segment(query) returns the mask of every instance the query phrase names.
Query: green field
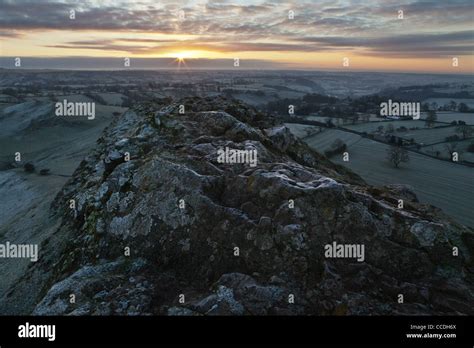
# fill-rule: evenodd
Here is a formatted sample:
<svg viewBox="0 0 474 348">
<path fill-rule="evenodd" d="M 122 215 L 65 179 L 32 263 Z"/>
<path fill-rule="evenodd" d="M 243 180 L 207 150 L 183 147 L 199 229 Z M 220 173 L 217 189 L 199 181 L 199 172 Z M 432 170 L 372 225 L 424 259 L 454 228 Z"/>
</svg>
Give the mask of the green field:
<svg viewBox="0 0 474 348">
<path fill-rule="evenodd" d="M 455 131 L 455 126 L 450 127 L 436 128 L 429 129 L 411 130 L 405 132 L 395 132 L 396 135 L 406 139 L 414 138 L 417 143 L 425 145 L 432 144 L 445 141 L 445 137 L 451 136 L 457 134 Z"/>
<path fill-rule="evenodd" d="M 322 132 L 310 137 L 305 140 L 311 147 L 322 153 L 326 150 L 328 150 L 336 139 L 340 139 L 349 147 L 361 139 L 361 136 L 356 134 L 335 129 L 329 129 L 325 128 Z"/>
<path fill-rule="evenodd" d="M 439 157 L 443 159 L 451 159 L 451 154 L 446 147 L 447 143 L 438 144 L 429 146 L 421 147 L 421 151 L 428 154 L 432 156 L 437 156 L 437 151 Z M 474 153 L 467 151 L 468 146 L 472 143 L 474 143 L 474 139 L 469 139 L 461 141 L 455 142 L 456 146 L 455 150 L 459 153 L 459 161 L 465 160 L 474 163 Z M 454 144 L 453 142 L 449 144 Z"/>
<path fill-rule="evenodd" d="M 288 123 L 284 124 L 295 136 L 299 138 L 303 138 L 309 135 L 310 134 L 317 132 L 320 127 L 316 126 L 298 124 Z"/>
<path fill-rule="evenodd" d="M 425 145 L 432 144 L 445 141 L 445 138 L 456 134 L 455 131 L 456 126 L 444 127 L 445 125 L 440 123 L 434 124 L 438 126 L 443 125 L 443 128 L 427 128 L 423 120 L 399 120 L 395 121 L 375 122 L 360 124 L 343 126 L 343 128 L 354 130 L 360 132 L 364 132 L 371 133 L 376 131 L 378 127 L 383 126 L 385 131 L 390 123 L 395 128 L 393 135 L 407 139 L 413 138 L 417 143 Z M 397 131 L 396 129 L 402 127 L 407 128 L 407 131 Z M 418 129 L 410 129 L 410 128 L 418 127 Z"/>
<path fill-rule="evenodd" d="M 472 202 L 474 202 L 474 168 L 435 159 L 419 154 L 410 152 L 410 162 L 396 169 L 386 159 L 386 151 L 389 146 L 366 138 L 361 138 L 347 145 L 350 156 L 349 162 L 344 162 L 340 156 L 335 156 L 333 160 L 338 163 L 348 167 L 358 174 L 370 184 L 376 185 L 397 184 L 406 184 L 412 186 L 421 202 L 437 206 L 460 222 L 474 227 L 474 214 L 472 214 Z M 308 144 L 319 152 L 337 137 L 344 139 L 343 135 L 330 130 L 306 139 L 305 140 Z M 347 138 L 353 138 L 354 134 L 348 134 Z"/>
<path fill-rule="evenodd" d="M 57 173 L 70 175 L 74 171 L 78 164 L 87 153 L 94 145 L 96 141 L 100 136 L 104 128 L 110 123 L 113 118 L 113 113 L 118 112 L 123 113 L 127 108 L 112 106 L 96 105 L 96 117 L 93 121 L 83 118 L 69 125 L 68 122 L 53 126 L 41 127 L 13 135 L 6 135 L 0 136 L 0 161 L 13 161 L 15 152 L 21 152 L 23 162 L 30 161 L 48 168 L 53 172 Z"/>
<path fill-rule="evenodd" d="M 373 122 L 351 125 L 342 125 L 342 127 L 360 132 L 365 132 L 370 133 L 376 131 L 378 127 L 383 126 L 385 130 L 389 124 L 392 124 L 395 129 L 401 127 L 412 128 L 416 127 L 421 128 L 425 128 L 425 122 L 420 120 L 396 120 L 394 121 L 387 121 Z"/>
<path fill-rule="evenodd" d="M 437 121 L 450 123 L 453 121 L 458 121 L 460 120 L 465 122 L 468 124 L 474 125 L 474 113 L 468 113 L 450 112 L 446 112 L 438 111 L 437 114 Z M 422 113 L 421 115 L 421 119 L 425 119 L 426 117 L 426 113 Z"/>
</svg>

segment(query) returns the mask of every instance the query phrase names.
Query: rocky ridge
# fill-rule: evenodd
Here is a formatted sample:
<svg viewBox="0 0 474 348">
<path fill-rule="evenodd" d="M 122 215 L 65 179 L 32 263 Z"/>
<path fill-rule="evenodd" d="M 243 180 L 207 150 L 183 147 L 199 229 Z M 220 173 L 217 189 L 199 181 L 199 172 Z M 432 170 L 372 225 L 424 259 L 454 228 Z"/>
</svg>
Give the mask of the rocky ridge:
<svg viewBox="0 0 474 348">
<path fill-rule="evenodd" d="M 51 209 L 62 225 L 40 248 L 42 257 L 1 301 L 6 311 L 50 315 L 297 315 L 443 314 L 474 314 L 474 235 L 472 230 L 453 221 L 436 208 L 418 203 L 415 195 L 405 186 L 371 187 L 352 172 L 331 162 L 296 138 L 277 121 L 239 102 L 218 98 L 187 98 L 177 102 L 162 100 L 137 106 L 112 123 L 99 140 L 96 149 L 84 160 L 56 199 Z M 226 147 L 237 149 L 257 149 L 258 165 L 253 168 L 243 164 L 222 164 L 217 161 L 217 149 Z M 365 262 L 352 259 L 327 259 L 323 247 L 334 242 L 365 245 Z M 404 199 L 404 209 L 397 209 L 398 199 Z M 459 248 L 459 256 L 453 256 L 453 247 Z M 404 303 L 398 303 L 398 294 L 403 294 Z M 75 295 L 75 304 L 70 301 L 71 293 Z M 180 105 L 184 105 L 185 113 L 180 113 Z"/>
</svg>

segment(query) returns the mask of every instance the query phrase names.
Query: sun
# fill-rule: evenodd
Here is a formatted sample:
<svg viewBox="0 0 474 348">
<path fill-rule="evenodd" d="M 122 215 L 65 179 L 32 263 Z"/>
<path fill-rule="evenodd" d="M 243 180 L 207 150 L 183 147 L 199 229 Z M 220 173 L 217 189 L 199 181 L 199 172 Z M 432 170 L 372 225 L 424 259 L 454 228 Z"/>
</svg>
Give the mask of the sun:
<svg viewBox="0 0 474 348">
<path fill-rule="evenodd" d="M 181 69 L 181 67 L 187 68 L 186 62 L 185 59 L 186 58 L 190 55 L 185 52 L 178 52 L 180 53 L 176 53 L 175 56 L 176 57 L 175 62 L 177 63 L 178 69 Z"/>
<path fill-rule="evenodd" d="M 185 58 L 189 57 L 189 54 L 185 52 L 180 52 L 176 54 L 176 61 L 181 62 L 179 63 L 183 63 L 185 62 Z"/>
</svg>

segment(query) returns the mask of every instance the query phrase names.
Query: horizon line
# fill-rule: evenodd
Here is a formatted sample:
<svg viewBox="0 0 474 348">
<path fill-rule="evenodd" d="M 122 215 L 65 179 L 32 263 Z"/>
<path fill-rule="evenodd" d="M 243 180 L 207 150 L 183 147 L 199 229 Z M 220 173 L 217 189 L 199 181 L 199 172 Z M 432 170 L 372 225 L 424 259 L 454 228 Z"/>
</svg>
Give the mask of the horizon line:
<svg viewBox="0 0 474 348">
<path fill-rule="evenodd" d="M 474 69 L 443 68 L 438 70 L 432 69 L 405 69 L 405 67 L 393 68 L 388 64 L 387 69 L 383 66 L 371 67 L 357 66 L 346 67 L 338 66 L 314 66 L 285 61 L 274 61 L 266 59 L 251 58 L 239 60 L 239 66 L 235 66 L 231 63 L 237 58 L 224 58 L 190 57 L 183 60 L 189 64 L 179 67 L 176 57 L 118 57 L 76 56 L 0 56 L 0 69 L 17 70 L 51 70 L 62 71 L 66 70 L 75 71 L 160 71 L 168 70 L 193 71 L 209 70 L 235 71 L 241 70 L 246 71 L 283 71 L 334 72 L 354 72 L 377 73 L 440 75 L 467 76 L 474 75 Z M 19 67 L 15 66 L 15 62 L 18 58 L 22 60 Z M 126 58 L 130 66 L 124 66 Z"/>
<path fill-rule="evenodd" d="M 424 75 L 443 75 L 466 76 L 474 76 L 474 72 L 471 73 L 467 72 L 443 72 L 421 71 L 382 70 L 348 69 L 327 69 L 321 68 L 317 69 L 305 68 L 245 68 L 241 67 L 237 68 L 217 68 L 201 67 L 181 69 L 165 67 L 149 68 L 46 68 L 0 67 L 0 70 L 17 71 L 22 71 L 26 72 L 31 71 L 41 71 L 62 72 L 71 71 L 94 72 L 104 72 L 147 71 L 164 71 L 177 73 L 181 73 L 197 71 L 231 71 L 235 72 L 244 71 L 250 72 L 251 71 L 269 71 L 292 72 L 306 72 L 315 73 L 319 72 L 326 73 L 368 73 L 391 74 Z"/>
</svg>

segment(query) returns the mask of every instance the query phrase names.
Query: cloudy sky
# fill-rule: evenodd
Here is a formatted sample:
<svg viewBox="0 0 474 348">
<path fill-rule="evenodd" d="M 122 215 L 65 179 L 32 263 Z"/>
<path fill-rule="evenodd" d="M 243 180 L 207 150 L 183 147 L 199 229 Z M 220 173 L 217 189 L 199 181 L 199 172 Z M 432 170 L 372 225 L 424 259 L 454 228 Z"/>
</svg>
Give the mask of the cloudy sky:
<svg viewBox="0 0 474 348">
<path fill-rule="evenodd" d="M 159 1 L 91 0 L 73 1 L 65 0 L 0 0 L 0 48 L 3 61 L 8 57 L 34 57 L 66 60 L 70 57 L 99 57 L 130 58 L 133 67 L 133 58 L 184 58 L 190 67 L 200 59 L 210 63 L 214 59 L 222 65 L 227 58 L 231 69 L 235 58 L 239 58 L 243 68 L 246 62 L 258 62 L 261 68 L 327 69 L 352 69 L 357 70 L 459 73 L 474 73 L 474 0 L 468 0 L 329 0 L 293 0 L 192 0 L 188 1 L 172 0 Z M 459 59 L 459 67 L 452 67 L 453 56 Z M 349 66 L 343 67 L 344 58 L 348 58 Z M 75 19 L 71 19 L 71 10 L 75 10 Z M 403 11 L 403 19 L 399 19 L 399 10 Z"/>
</svg>

